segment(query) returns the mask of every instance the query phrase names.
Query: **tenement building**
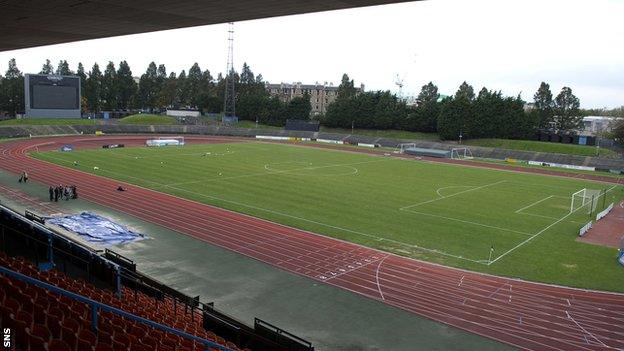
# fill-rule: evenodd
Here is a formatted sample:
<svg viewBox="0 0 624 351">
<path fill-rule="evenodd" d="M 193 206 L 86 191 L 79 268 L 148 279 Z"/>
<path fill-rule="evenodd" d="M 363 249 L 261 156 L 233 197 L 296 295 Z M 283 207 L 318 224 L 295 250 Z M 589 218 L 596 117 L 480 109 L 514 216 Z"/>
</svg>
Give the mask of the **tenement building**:
<svg viewBox="0 0 624 351">
<path fill-rule="evenodd" d="M 337 96 L 338 86 L 335 86 L 331 83 L 317 84 L 303 84 L 300 82 L 289 84 L 290 83 L 271 84 L 267 83 L 266 86 L 267 91 L 273 96 L 278 96 L 282 101 L 287 102 L 296 97 L 300 97 L 307 93 L 309 94 L 311 106 L 312 107 L 311 114 L 313 116 L 323 114 L 327 111 L 327 107 L 335 100 Z M 364 86 L 363 84 L 356 90 L 359 92 L 364 91 Z"/>
</svg>

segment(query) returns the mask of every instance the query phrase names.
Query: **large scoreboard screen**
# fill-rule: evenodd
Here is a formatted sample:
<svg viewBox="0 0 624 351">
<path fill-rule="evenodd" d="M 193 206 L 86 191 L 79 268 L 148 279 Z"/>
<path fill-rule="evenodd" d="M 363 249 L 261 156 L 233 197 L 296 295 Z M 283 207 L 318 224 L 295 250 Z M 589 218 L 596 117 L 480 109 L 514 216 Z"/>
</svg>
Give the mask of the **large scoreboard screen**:
<svg viewBox="0 0 624 351">
<path fill-rule="evenodd" d="M 65 118 L 80 117 L 80 78 L 75 76 L 41 75 L 32 75 L 26 75 L 25 96 L 26 94 L 26 112 L 27 116 L 32 117 Z"/>
</svg>

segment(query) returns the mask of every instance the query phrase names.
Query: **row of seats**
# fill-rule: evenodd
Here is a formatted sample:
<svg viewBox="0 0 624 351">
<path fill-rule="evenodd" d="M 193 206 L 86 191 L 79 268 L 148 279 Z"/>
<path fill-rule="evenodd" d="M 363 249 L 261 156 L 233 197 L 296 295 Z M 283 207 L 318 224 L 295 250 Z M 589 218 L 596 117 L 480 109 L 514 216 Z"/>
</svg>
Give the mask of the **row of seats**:
<svg viewBox="0 0 624 351">
<path fill-rule="evenodd" d="M 131 351 L 186 351 L 203 350 L 203 345 L 188 339 L 150 327 L 142 323 L 127 319 L 111 312 L 99 311 L 97 333 L 93 332 L 91 325 L 91 308 L 86 304 L 18 280 L 0 275 L 0 325 L 12 327 L 15 332 L 16 345 L 21 345 L 24 350 L 41 351 L 106 351 L 110 350 Z M 124 298 L 120 299 L 111 291 L 98 288 L 87 282 L 70 278 L 56 270 L 41 272 L 31 263 L 21 258 L 10 258 L 0 251 L 0 265 L 67 290 L 134 314 L 220 344 L 234 350 L 240 350 L 236 345 L 202 328 L 201 313 L 186 311 L 169 298 L 158 300 L 131 289 L 124 287 L 122 291 Z"/>
</svg>

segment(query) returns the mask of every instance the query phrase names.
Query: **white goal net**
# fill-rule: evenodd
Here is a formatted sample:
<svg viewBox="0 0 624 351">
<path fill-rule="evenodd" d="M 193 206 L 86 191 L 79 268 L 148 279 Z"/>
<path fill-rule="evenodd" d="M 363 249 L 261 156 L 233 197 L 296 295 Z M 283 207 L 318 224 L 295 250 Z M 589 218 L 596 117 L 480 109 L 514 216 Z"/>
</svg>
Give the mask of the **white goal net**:
<svg viewBox="0 0 624 351">
<path fill-rule="evenodd" d="M 160 137 L 158 138 L 150 139 L 146 141 L 146 146 L 152 147 L 171 146 L 181 146 L 185 145 L 184 137 Z"/>
<path fill-rule="evenodd" d="M 463 148 L 453 148 L 451 151 L 451 159 L 473 159 L 473 157 L 472 153 L 470 149 L 465 147 L 461 147 Z"/>
<path fill-rule="evenodd" d="M 415 148 L 416 146 L 416 144 L 414 143 L 403 143 L 399 145 L 398 152 L 402 154 L 408 149 L 411 148 Z"/>
<path fill-rule="evenodd" d="M 598 202 L 598 201 L 603 194 L 600 190 L 590 189 L 584 188 L 572 194 L 571 198 L 570 211 L 571 212 L 577 211 L 583 207 L 588 207 L 582 211 L 589 213 L 595 212 Z"/>
</svg>

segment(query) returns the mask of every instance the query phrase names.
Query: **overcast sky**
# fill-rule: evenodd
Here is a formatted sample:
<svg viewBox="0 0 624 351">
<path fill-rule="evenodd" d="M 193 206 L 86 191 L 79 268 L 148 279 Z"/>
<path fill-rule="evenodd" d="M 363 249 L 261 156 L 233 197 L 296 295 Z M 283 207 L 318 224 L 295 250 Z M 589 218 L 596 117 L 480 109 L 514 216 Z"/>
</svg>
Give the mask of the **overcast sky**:
<svg viewBox="0 0 624 351">
<path fill-rule="evenodd" d="M 484 86 L 514 96 L 521 92 L 524 100 L 531 100 L 541 81 L 548 81 L 555 96 L 563 86 L 569 86 L 580 99 L 582 107 L 615 107 L 624 105 L 624 28 L 621 17 L 624 12 L 624 0 L 431 0 L 407 3 L 241 22 L 235 23 L 235 45 L 234 60 L 238 71 L 245 61 L 256 74 L 261 73 L 268 82 L 338 83 L 344 71 L 359 84 L 364 83 L 367 90 L 389 89 L 397 92 L 396 79 L 398 74 L 404 81 L 403 95 L 416 95 L 423 84 L 433 80 L 442 94 L 452 95 L 464 79 L 473 85 L 477 91 Z M 22 72 L 37 73 L 47 57 L 55 67 L 59 59 L 67 59 L 73 71 L 80 61 L 88 71 L 96 60 L 102 69 L 108 61 L 128 60 L 135 76 L 141 76 L 150 61 L 166 64 L 168 72 L 186 70 L 196 61 L 215 76 L 226 69 L 227 25 L 207 26 L 87 41 L 0 53 L 0 71 L 6 71 L 8 59 L 15 57 Z"/>
</svg>

